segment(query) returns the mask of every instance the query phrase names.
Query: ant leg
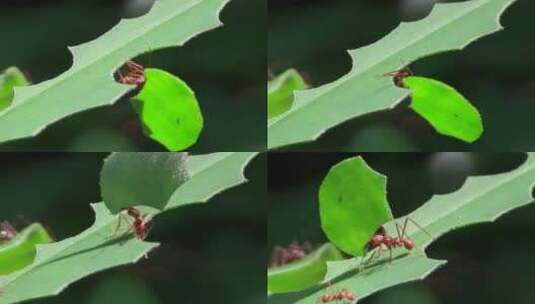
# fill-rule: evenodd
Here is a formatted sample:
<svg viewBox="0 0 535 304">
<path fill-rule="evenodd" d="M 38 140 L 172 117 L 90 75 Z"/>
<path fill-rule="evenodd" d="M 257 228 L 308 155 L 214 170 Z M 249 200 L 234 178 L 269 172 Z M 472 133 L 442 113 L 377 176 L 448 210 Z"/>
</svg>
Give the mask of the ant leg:
<svg viewBox="0 0 535 304">
<path fill-rule="evenodd" d="M 409 221 L 426 234 L 433 240 L 436 238 L 427 231 L 420 225 L 415 221 L 409 217 L 408 216 L 405 220 L 405 226 L 406 226 L 408 221 Z"/>
</svg>

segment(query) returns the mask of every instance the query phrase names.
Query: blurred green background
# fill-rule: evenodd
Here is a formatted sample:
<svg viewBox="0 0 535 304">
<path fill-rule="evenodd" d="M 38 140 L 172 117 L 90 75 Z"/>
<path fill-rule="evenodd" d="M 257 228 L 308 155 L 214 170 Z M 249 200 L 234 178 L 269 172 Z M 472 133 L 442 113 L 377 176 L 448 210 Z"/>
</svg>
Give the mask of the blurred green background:
<svg viewBox="0 0 535 304">
<path fill-rule="evenodd" d="M 58 296 L 29 302 L 42 303 L 114 304 L 120 303 L 139 304 L 180 303 L 238 303 L 253 304 L 265 302 L 266 216 L 266 155 L 259 155 L 246 167 L 245 174 L 249 182 L 219 194 L 206 204 L 197 204 L 171 210 L 155 218 L 155 226 L 148 238 L 149 241 L 161 242 L 161 246 L 151 253 L 148 260 L 143 259 L 137 264 L 115 268 L 89 276 L 71 285 Z M 58 241 L 79 233 L 93 224 L 94 215 L 88 204 L 100 201 L 98 177 L 102 162 L 108 154 L 100 153 L 0 153 L 0 198 L 0 221 L 20 217 L 44 223 Z M 20 227 L 23 221 L 16 220 Z"/>
<path fill-rule="evenodd" d="M 485 133 L 476 143 L 469 145 L 457 140 L 438 135 L 427 123 L 408 108 L 408 99 L 393 110 L 375 113 L 349 121 L 330 130 L 314 143 L 291 146 L 291 150 L 339 151 L 526 151 L 535 149 L 532 118 L 535 111 L 535 79 L 532 74 L 535 69 L 535 40 L 533 36 L 533 21 L 534 1 L 517 1 L 503 16 L 502 20 L 505 30 L 476 41 L 462 51 L 445 53 L 422 59 L 411 65 L 411 69 L 418 75 L 434 78 L 452 85 L 477 106 L 484 120 Z M 289 68 L 296 68 L 303 73 L 313 88 L 333 81 L 350 71 L 351 61 L 345 50 L 366 46 L 378 40 L 394 29 L 401 21 L 418 20 L 428 14 L 435 0 L 268 0 L 269 13 L 268 26 L 268 64 L 274 73 L 278 74 Z"/>
<path fill-rule="evenodd" d="M 232 0 L 224 9 L 221 16 L 224 26 L 194 38 L 183 47 L 155 51 L 134 59 L 140 64 L 167 70 L 180 77 L 188 83 L 196 93 L 205 118 L 205 127 L 198 143 L 189 150 L 194 152 L 263 150 L 266 144 L 265 106 L 266 100 L 265 74 L 266 26 L 266 5 L 264 0 Z M 115 25 L 123 17 L 134 17 L 146 13 L 155 0 L 86 0 L 82 1 L 38 0 L 12 1 L 4 0 L 0 2 L 0 35 L 2 43 L 0 50 L 0 70 L 17 65 L 36 83 L 55 77 L 70 67 L 73 58 L 66 47 L 76 45 L 95 39 Z M 44 150 L 95 151 L 152 151 L 165 150 L 162 146 L 143 136 L 138 118 L 126 97 L 110 107 L 103 107 L 76 114 L 52 125 L 35 139 L 17 141 L 0 145 L 0 150 L 23 150 L 40 151 Z"/>
<path fill-rule="evenodd" d="M 423 281 L 402 285 L 382 291 L 358 303 L 367 304 L 393 304 L 502 303 L 533 303 L 535 291 L 532 285 L 535 280 L 535 266 L 533 262 L 535 223 L 535 203 L 506 214 L 495 222 L 465 227 L 442 236 L 426 250 L 430 258 L 450 260 L 447 264 Z M 371 167 L 388 177 L 387 189 L 389 201 L 395 217 L 403 216 L 422 205 L 433 195 L 453 192 L 463 184 L 467 176 L 505 172 L 518 167 L 525 159 L 525 155 L 518 153 L 504 153 L 500 154 L 461 152 L 457 153 L 367 153 L 361 154 Z M 326 238 L 320 227 L 317 196 L 319 185 L 331 166 L 356 154 L 318 153 L 270 153 L 268 157 L 268 254 L 275 245 L 287 245 L 291 242 L 309 240 L 316 244 L 325 242 Z"/>
</svg>

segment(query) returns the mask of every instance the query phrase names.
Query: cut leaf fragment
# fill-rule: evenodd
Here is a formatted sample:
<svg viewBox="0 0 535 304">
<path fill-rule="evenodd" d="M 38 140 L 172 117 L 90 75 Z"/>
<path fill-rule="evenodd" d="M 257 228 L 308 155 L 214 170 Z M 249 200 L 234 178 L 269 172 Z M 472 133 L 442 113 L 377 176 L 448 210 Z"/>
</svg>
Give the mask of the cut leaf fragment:
<svg viewBox="0 0 535 304">
<path fill-rule="evenodd" d="M 8 274 L 23 268 L 33 263 L 36 253 L 36 244 L 44 244 L 53 242 L 52 238 L 41 224 L 35 223 L 30 225 L 21 231 L 12 239 L 4 243 L 0 247 L 0 275 Z"/>
<path fill-rule="evenodd" d="M 322 246 L 311 253 L 301 260 L 279 267 L 268 269 L 268 293 L 278 293 L 298 291 L 314 286 L 323 279 L 327 271 L 327 262 L 332 261 L 343 260 L 342 254 L 338 251 L 336 247 L 329 243 L 327 243 Z"/>
<path fill-rule="evenodd" d="M 289 69 L 274 79 L 268 82 L 268 119 L 282 114 L 291 109 L 294 99 L 294 91 L 307 88 L 307 85 L 301 75 L 294 69 Z"/>
<path fill-rule="evenodd" d="M 110 211 L 115 214 L 128 207 L 142 205 L 153 207 L 162 210 L 167 204 L 170 198 L 176 190 L 190 178 L 186 165 L 186 153 L 129 152 L 115 152 L 105 159 L 101 172 L 100 181 L 101 192 L 103 200 Z"/>
<path fill-rule="evenodd" d="M 3 72 L 0 76 L 0 111 L 1 111 L 10 106 L 12 102 L 14 95 L 14 87 L 21 86 L 25 86 L 29 84 L 28 80 L 26 78 L 22 72 L 16 67 L 10 67 Z"/>
<path fill-rule="evenodd" d="M 169 73 L 158 69 L 149 68 L 145 70 L 145 82 L 139 94 L 132 98 L 132 102 L 144 126 L 144 131 L 146 135 L 162 144 L 170 151 L 177 151 L 186 149 L 196 143 L 199 137 L 203 127 L 203 117 L 198 103 L 194 93 L 184 81 Z"/>
<path fill-rule="evenodd" d="M 411 90 L 411 108 L 431 124 L 438 133 L 454 137 L 470 143 L 478 139 L 483 132 L 483 125 L 481 117 L 476 108 L 463 96 L 452 87 L 439 81 L 423 77 L 410 76 L 403 80 L 403 84 Z"/>
<path fill-rule="evenodd" d="M 364 256 L 366 252 L 366 245 L 374 233 L 384 224 L 393 219 L 392 213 L 388 204 L 386 196 L 386 177 L 372 170 L 361 157 L 354 157 L 342 161 L 331 168 L 320 186 L 319 197 L 321 226 L 330 241 L 343 251 L 354 256 Z"/>
</svg>

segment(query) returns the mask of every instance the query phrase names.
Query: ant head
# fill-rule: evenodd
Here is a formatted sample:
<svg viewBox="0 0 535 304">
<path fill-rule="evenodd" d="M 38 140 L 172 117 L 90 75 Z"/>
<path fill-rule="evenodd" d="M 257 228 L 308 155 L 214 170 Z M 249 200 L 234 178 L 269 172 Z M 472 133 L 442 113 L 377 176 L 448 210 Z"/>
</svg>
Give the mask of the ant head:
<svg viewBox="0 0 535 304">
<path fill-rule="evenodd" d="M 398 87 L 405 88 L 405 84 L 404 86 L 403 81 L 406 77 L 412 76 L 413 74 L 409 67 L 403 67 L 405 68 L 385 74 L 384 76 L 392 76 L 394 84 Z"/>
<path fill-rule="evenodd" d="M 128 207 L 127 210 L 127 214 L 133 217 L 139 217 L 141 216 L 140 211 L 133 207 Z"/>
<path fill-rule="evenodd" d="M 408 250 L 412 250 L 414 247 L 414 243 L 409 239 L 403 239 L 402 242 L 404 247 Z"/>
</svg>

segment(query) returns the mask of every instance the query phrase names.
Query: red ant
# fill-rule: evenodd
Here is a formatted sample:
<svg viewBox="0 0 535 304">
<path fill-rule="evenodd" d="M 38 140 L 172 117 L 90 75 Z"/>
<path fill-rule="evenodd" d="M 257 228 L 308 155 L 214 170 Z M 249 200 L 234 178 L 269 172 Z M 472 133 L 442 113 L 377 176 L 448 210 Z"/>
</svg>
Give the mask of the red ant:
<svg viewBox="0 0 535 304">
<path fill-rule="evenodd" d="M 127 232 L 133 231 L 134 234 L 137 239 L 142 240 L 146 239 L 150 230 L 152 227 L 152 221 L 149 219 L 147 219 L 147 215 L 142 215 L 140 211 L 133 207 L 127 207 L 126 210 L 126 214 L 133 218 L 133 224 L 132 222 L 129 229 Z M 121 218 L 120 218 L 117 226 L 116 231 L 119 229 L 121 222 Z"/>
<path fill-rule="evenodd" d="M 144 68 L 142 65 L 138 64 L 131 60 L 127 60 L 125 64 L 127 71 L 126 75 L 123 75 L 120 68 L 117 72 L 117 76 L 116 78 L 119 83 L 124 84 L 140 86 L 145 82 Z"/>
<path fill-rule="evenodd" d="M 425 233 L 432 239 L 435 238 L 430 234 L 417 223 L 413 220 L 407 217 L 404 222 L 403 227 L 399 223 L 395 223 L 398 236 L 394 237 L 388 235 L 384 227 L 379 228 L 378 230 L 369 241 L 367 246 L 370 251 L 376 249 L 370 257 L 364 264 L 368 264 L 376 255 L 380 255 L 383 250 L 389 250 L 389 263 L 393 262 L 392 261 L 392 252 L 394 248 L 403 247 L 410 252 L 415 247 L 413 241 L 406 235 L 406 231 L 407 225 L 409 221 Z"/>
<path fill-rule="evenodd" d="M 0 241 L 8 241 L 12 239 L 17 234 L 17 230 L 8 222 L 6 221 L 4 221 L 0 223 Z"/>
<path fill-rule="evenodd" d="M 326 294 L 322 295 L 319 299 L 322 303 L 328 303 L 336 301 L 348 301 L 353 304 L 357 302 L 357 298 L 352 292 L 347 289 L 343 289 L 331 294 Z"/>
<path fill-rule="evenodd" d="M 403 88 L 406 86 L 402 83 L 405 78 L 413 75 L 412 71 L 407 67 L 402 68 L 402 69 L 384 74 L 383 76 L 389 76 L 393 77 L 393 81 L 396 86 Z"/>
</svg>

